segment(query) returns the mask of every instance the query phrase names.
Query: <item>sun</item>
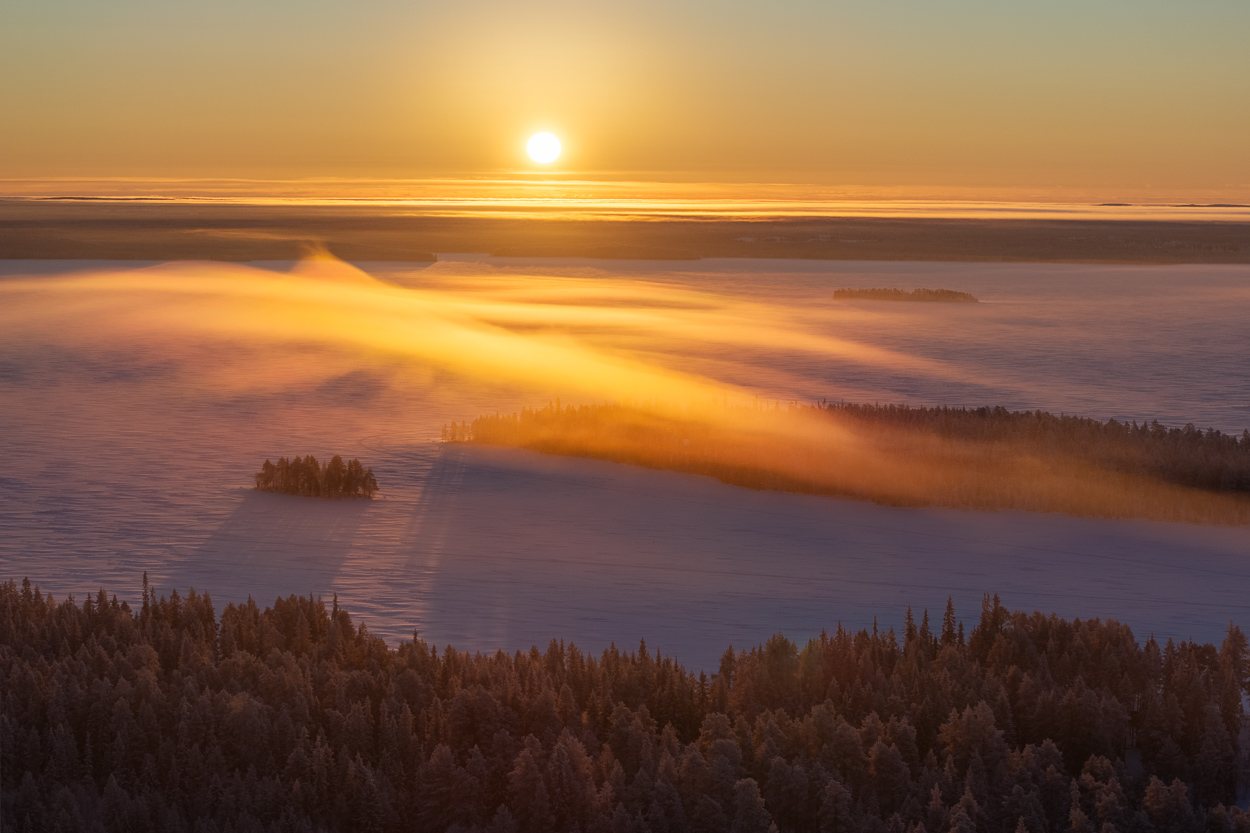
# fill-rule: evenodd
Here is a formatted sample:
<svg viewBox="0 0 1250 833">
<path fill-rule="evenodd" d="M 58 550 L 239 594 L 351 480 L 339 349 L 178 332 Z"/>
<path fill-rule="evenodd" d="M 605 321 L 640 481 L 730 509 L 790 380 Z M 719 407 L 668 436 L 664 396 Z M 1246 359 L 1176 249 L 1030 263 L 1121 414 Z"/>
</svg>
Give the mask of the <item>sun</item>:
<svg viewBox="0 0 1250 833">
<path fill-rule="evenodd" d="M 541 164 L 548 164 L 556 160 L 560 155 L 562 147 L 559 139 L 550 132 L 541 132 L 532 136 L 527 143 L 527 151 L 532 160 Z"/>
</svg>

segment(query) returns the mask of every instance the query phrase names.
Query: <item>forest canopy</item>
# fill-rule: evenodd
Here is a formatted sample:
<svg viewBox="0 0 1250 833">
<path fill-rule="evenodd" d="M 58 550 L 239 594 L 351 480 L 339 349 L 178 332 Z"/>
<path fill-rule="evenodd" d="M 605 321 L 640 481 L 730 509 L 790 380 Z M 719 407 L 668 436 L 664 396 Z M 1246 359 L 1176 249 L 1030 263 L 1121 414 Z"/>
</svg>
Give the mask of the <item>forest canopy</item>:
<svg viewBox="0 0 1250 833">
<path fill-rule="evenodd" d="M 909 291 L 893 288 L 882 288 L 860 289 L 845 288 L 834 290 L 834 300 L 868 300 L 953 303 L 977 303 L 978 299 L 969 293 L 945 289 L 927 289 L 921 288 Z"/>
<path fill-rule="evenodd" d="M 1250 431 L 1239 437 L 1193 427 L 1167 428 L 1156 422 L 1101 421 L 1037 411 L 1015 412 L 1000 408 L 911 408 L 906 406 L 821 403 L 815 405 L 691 406 L 686 408 L 622 403 L 573 406 L 552 405 L 505 415 L 495 414 L 443 427 L 443 440 L 520 447 L 548 453 L 592 457 L 654 468 L 710 475 L 733 485 L 860 498 L 891 505 L 932 505 L 979 509 L 1017 509 L 1085 515 L 1231 524 L 1250 524 Z"/>
<path fill-rule="evenodd" d="M 1250 816 L 1233 806 L 1246 767 L 1240 743 L 1249 649 L 1242 631 L 1231 625 L 1221 645 L 1138 639 L 1123 623 L 1010 611 L 988 596 L 969 631 L 949 603 L 939 620 L 908 611 L 902 631 L 836 629 L 800 645 L 778 634 L 761 645 L 726 649 L 714 674 L 696 673 L 640 644 L 634 651 L 611 647 L 595 657 L 564 641 L 517 653 L 471 654 L 413 639 L 392 650 L 334 602 L 291 595 L 262 610 L 251 600 L 216 613 L 211 598 L 193 591 L 159 598 L 145 583 L 139 607 L 105 595 L 57 602 L 28 582 L 0 584 L 0 826 L 9 831 L 407 831 L 507 833 L 783 833 L 1214 832 L 1250 830 Z"/>
<path fill-rule="evenodd" d="M 334 455 L 326 464 L 320 464 L 313 455 L 291 458 L 281 457 L 276 464 L 267 459 L 255 476 L 255 486 L 257 490 L 293 495 L 335 499 L 344 498 L 362 498 L 371 499 L 379 489 L 372 469 L 363 467 L 357 458 L 344 463 L 340 455 Z"/>
</svg>

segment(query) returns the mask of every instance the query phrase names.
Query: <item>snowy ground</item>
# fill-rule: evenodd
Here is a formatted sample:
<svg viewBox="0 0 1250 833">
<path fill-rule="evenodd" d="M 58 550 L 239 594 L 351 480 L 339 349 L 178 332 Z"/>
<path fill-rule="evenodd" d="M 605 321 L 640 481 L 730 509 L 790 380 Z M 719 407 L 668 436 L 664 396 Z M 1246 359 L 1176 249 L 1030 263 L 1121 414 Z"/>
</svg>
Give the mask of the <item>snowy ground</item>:
<svg viewBox="0 0 1250 833">
<path fill-rule="evenodd" d="M 982 592 L 999 592 L 1009 606 L 1085 618 L 1095 614 L 1128 622 L 1141 633 L 1207 640 L 1218 638 L 1231 619 L 1246 621 L 1250 542 L 1247 530 L 1065 518 L 1061 516 L 892 508 L 857 502 L 745 490 L 704 478 L 510 450 L 429 445 L 387 450 L 387 483 L 404 482 L 386 501 L 324 509 L 305 500 L 243 491 L 237 508 L 201 547 L 170 566 L 166 581 L 180 586 L 219 587 L 229 597 L 222 575 L 251 574 L 263 599 L 294 588 L 333 588 L 380 633 L 402 637 L 417 629 L 429 639 L 470 649 L 519 648 L 565 635 L 595 650 L 646 638 L 649 645 L 704 667 L 713 666 L 726 644 L 754 645 L 776 631 L 804 639 L 841 622 L 849 627 L 896 624 L 908 604 L 938 616 L 950 595 L 960 613 L 975 619 Z"/>
<path fill-rule="evenodd" d="M 29 281 L 0 277 L 0 290 L 20 284 L 0 312 L 0 394 L 0 577 L 29 577 L 59 595 L 107 589 L 134 598 L 144 569 L 159 587 L 208 590 L 219 603 L 293 593 L 337 594 L 348 609 L 392 641 L 412 634 L 465 649 L 519 649 L 560 637 L 591 649 L 646 642 L 697 667 L 712 667 L 727 644 L 752 645 L 779 631 L 800 639 L 837 626 L 898 625 L 907 604 L 938 617 L 949 594 L 963 618 L 974 621 L 983 592 L 999 592 L 1008 606 L 1127 621 L 1138 633 L 1216 641 L 1231 619 L 1250 626 L 1250 530 L 1032 515 L 888 508 L 866 503 L 743 490 L 703 478 L 504 450 L 431 444 L 442 422 L 544 401 L 560 389 L 533 391 L 514 379 L 467 378 L 453 367 L 390 376 L 377 356 L 270 355 L 268 370 L 328 362 L 324 379 L 223 391 L 192 366 L 230 365 L 247 346 L 227 343 L 184 350 L 176 329 L 112 347 L 83 346 L 73 326 L 12 335 L 42 300 Z M 1249 422 L 1250 268 L 1122 267 L 932 264 L 711 263 L 611 265 L 528 264 L 526 271 L 566 272 L 589 283 L 645 281 L 732 302 L 735 316 L 794 311 L 793 326 L 858 349 L 768 349 L 768 344 L 659 339 L 612 324 L 590 335 L 570 326 L 558 336 L 604 347 L 780 397 L 812 396 L 1038 407 L 1103 416 L 1144 416 L 1237 430 Z M 310 452 L 359 456 L 376 470 L 385 498 L 371 503 L 332 503 L 256 493 L 245 487 L 263 457 Z M 974 308 L 937 305 L 836 305 L 826 298 L 836 286 L 936 286 L 971 291 L 987 302 Z M 461 275 L 454 264 L 426 275 L 395 266 L 370 266 L 394 285 L 453 284 Z M 67 264 L 5 264 L 0 274 L 56 274 Z M 484 268 L 496 279 L 518 264 L 497 262 Z M 681 322 L 697 333 L 695 312 Z"/>
</svg>

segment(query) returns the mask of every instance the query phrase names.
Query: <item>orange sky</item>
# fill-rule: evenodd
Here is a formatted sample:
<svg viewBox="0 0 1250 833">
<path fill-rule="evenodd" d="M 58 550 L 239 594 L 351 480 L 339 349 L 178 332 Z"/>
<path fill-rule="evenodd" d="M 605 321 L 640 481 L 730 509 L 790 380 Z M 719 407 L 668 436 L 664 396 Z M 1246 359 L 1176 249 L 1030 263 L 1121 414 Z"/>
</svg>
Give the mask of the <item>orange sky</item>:
<svg viewBox="0 0 1250 833">
<path fill-rule="evenodd" d="M 591 180 L 804 183 L 892 197 L 977 195 L 1005 199 L 1250 201 L 1250 48 L 1250 4 L 1242 0 L 1051 2 L 780 0 L 776 2 L 459 2 L 224 0 L 216 2 L 21 0 L 0 7 L 0 179 L 130 177 L 303 179 L 490 178 L 536 167 L 524 157 L 525 139 L 538 129 L 558 133 L 566 150 L 556 168 Z"/>
</svg>

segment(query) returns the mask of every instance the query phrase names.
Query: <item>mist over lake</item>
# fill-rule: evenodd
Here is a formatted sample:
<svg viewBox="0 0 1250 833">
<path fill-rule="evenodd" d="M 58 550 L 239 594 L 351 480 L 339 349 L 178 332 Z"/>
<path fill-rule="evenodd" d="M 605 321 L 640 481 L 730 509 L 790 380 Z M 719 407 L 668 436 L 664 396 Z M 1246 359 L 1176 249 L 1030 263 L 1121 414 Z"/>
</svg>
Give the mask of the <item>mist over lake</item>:
<svg viewBox="0 0 1250 833">
<path fill-rule="evenodd" d="M 303 287 L 284 264 L 165 271 L 121 263 L 7 262 L 0 285 L 0 449 L 10 463 L 0 479 L 0 566 L 55 593 L 134 592 L 145 569 L 157 587 L 208 590 L 217 603 L 296 592 L 331 595 L 391 642 L 412 635 L 473 650 L 520 649 L 559 636 L 594 650 L 641 639 L 692 664 L 712 664 L 727 640 L 751 645 L 780 630 L 798 639 L 837 625 L 897 624 L 907 603 L 940 609 L 949 594 L 970 615 L 984 592 L 1001 592 L 1010 606 L 1122 618 L 1139 633 L 1214 640 L 1245 609 L 1237 591 L 1250 577 L 1250 529 L 878 506 L 860 502 L 744 490 L 702 478 L 522 452 L 451 448 L 434 443 L 444 423 L 520 407 L 647 395 L 674 397 L 690 383 L 701 397 L 721 388 L 764 400 L 837 400 L 1046 410 L 1099 418 L 1144 419 L 1238 433 L 1250 425 L 1250 268 L 1243 266 L 1135 266 L 715 260 L 683 262 L 532 260 L 446 256 L 435 266 L 360 263 L 360 273 L 313 275 L 331 313 L 341 293 L 367 315 L 392 315 L 395 331 L 366 344 L 337 332 L 332 318 L 304 317 L 277 336 L 257 336 L 286 320 L 280 306 L 252 307 L 258 286 Z M 251 476 L 265 459 L 306 454 L 357 456 L 378 473 L 381 500 L 328 503 L 251 491 Z M 834 288 L 946 288 L 976 295 L 977 305 L 832 300 Z M 551 350 L 588 368 L 580 377 L 545 376 Z M 431 349 L 419 333 L 434 326 L 462 341 L 458 352 Z M 189 326 L 181 316 L 192 308 L 221 327 Z"/>
</svg>

